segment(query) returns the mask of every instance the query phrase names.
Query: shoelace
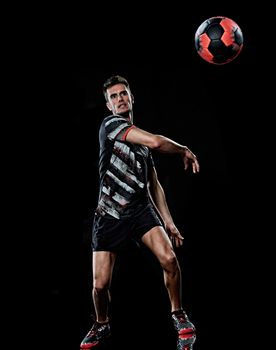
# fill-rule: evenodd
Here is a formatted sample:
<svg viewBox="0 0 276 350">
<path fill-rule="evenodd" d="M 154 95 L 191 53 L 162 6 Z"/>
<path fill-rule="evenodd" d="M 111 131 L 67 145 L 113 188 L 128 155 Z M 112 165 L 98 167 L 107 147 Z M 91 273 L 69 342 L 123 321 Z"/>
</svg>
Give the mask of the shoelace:
<svg viewBox="0 0 276 350">
<path fill-rule="evenodd" d="M 186 317 L 185 319 L 185 315 L 181 315 L 183 314 L 179 315 L 176 316 L 180 323 L 184 323 L 187 322 Z"/>
<path fill-rule="evenodd" d="M 96 322 L 92 327 L 88 333 L 89 334 L 86 336 L 90 336 L 96 333 L 97 329 L 97 327 Z"/>
<path fill-rule="evenodd" d="M 95 322 L 92 327 L 88 334 L 90 334 L 88 335 L 94 334 L 98 331 L 102 331 L 108 324 L 108 323 L 101 324 L 97 322 Z"/>
</svg>

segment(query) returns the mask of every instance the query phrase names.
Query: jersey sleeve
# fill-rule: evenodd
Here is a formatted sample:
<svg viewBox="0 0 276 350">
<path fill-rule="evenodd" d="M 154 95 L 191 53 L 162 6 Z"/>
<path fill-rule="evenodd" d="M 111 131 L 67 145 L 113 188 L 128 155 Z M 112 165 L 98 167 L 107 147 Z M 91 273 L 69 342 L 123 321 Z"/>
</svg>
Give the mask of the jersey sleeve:
<svg viewBox="0 0 276 350">
<path fill-rule="evenodd" d="M 114 117 L 108 120 L 105 124 L 106 134 L 108 139 L 113 140 L 125 141 L 127 135 L 130 130 L 135 127 L 130 121 L 122 117 L 118 116 L 114 116 Z"/>
</svg>

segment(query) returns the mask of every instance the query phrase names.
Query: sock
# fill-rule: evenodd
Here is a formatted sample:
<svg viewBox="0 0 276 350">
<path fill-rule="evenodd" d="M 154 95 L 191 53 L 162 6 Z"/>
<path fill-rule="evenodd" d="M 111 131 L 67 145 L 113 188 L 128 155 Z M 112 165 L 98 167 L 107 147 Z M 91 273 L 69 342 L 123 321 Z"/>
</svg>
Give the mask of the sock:
<svg viewBox="0 0 276 350">
<path fill-rule="evenodd" d="M 176 310 L 171 313 L 173 316 L 173 314 L 178 315 L 183 314 L 183 309 L 178 309 L 180 310 Z"/>
</svg>

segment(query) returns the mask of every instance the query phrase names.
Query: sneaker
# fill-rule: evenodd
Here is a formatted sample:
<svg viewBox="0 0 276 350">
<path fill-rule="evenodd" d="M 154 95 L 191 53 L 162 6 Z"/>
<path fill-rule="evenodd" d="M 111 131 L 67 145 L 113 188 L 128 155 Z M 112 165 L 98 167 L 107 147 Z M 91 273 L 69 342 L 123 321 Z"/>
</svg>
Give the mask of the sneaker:
<svg viewBox="0 0 276 350">
<path fill-rule="evenodd" d="M 102 323 L 95 322 L 93 326 L 82 341 L 80 345 L 81 350 L 82 349 L 88 349 L 97 345 L 103 340 L 109 336 L 110 334 L 110 327 L 109 323 L 105 323 L 101 324 Z"/>
<path fill-rule="evenodd" d="M 177 350 L 193 350 L 193 346 L 195 342 L 196 338 L 196 335 L 191 333 L 189 334 L 183 335 L 178 337 L 177 344 Z"/>
<path fill-rule="evenodd" d="M 184 311 L 177 313 L 173 313 L 172 316 L 173 324 L 175 329 L 178 333 L 178 335 L 182 335 L 195 332 L 195 327 L 189 319 L 187 315 Z"/>
</svg>

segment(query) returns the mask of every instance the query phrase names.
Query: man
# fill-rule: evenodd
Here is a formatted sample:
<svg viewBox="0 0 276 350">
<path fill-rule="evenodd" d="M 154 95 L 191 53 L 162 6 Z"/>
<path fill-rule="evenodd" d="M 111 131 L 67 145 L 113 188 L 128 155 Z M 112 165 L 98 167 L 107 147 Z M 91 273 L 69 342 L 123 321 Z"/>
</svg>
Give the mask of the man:
<svg viewBox="0 0 276 350">
<path fill-rule="evenodd" d="M 173 325 L 179 335 L 195 332 L 195 328 L 182 308 L 181 297 L 181 270 L 173 246 L 178 247 L 183 244 L 183 238 L 174 223 L 168 207 L 163 189 L 158 179 L 151 154 L 151 150 L 167 153 L 178 153 L 182 158 L 186 170 L 190 164 L 194 173 L 199 172 L 199 164 L 197 158 L 188 148 L 164 136 L 153 134 L 139 128 L 133 124 L 133 107 L 134 99 L 127 80 L 120 76 L 112 76 L 104 83 L 103 90 L 107 107 L 113 114 L 104 119 L 100 127 L 99 136 L 100 145 L 99 166 L 100 184 L 98 204 L 95 213 L 92 238 L 93 258 L 93 299 L 96 315 L 96 321 L 81 343 L 81 348 L 90 348 L 96 345 L 110 335 L 110 327 L 108 315 L 108 307 L 110 299 L 109 291 L 116 255 L 129 239 L 134 239 L 148 247 L 158 259 L 163 270 L 165 285 L 167 289 L 171 307 Z"/>
</svg>

